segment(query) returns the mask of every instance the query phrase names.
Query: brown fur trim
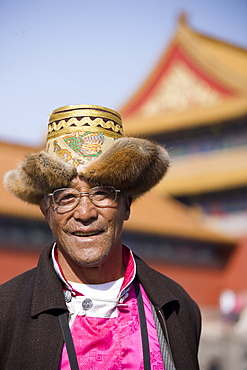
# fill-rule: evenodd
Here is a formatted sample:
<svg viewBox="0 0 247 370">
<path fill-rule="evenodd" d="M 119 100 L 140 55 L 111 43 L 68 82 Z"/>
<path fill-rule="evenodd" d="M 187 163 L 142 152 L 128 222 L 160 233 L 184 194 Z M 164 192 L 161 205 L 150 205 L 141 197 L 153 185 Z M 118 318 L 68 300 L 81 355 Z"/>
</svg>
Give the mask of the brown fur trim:
<svg viewBox="0 0 247 370">
<path fill-rule="evenodd" d="M 87 180 L 97 184 L 106 185 L 111 185 L 130 195 L 134 198 L 138 197 L 149 190 L 160 181 L 165 174 L 169 166 L 169 156 L 166 150 L 161 146 L 148 140 L 137 138 L 124 137 L 113 142 L 111 146 L 95 160 L 86 164 L 82 169 L 78 168 L 78 173 Z"/>
<path fill-rule="evenodd" d="M 64 162 L 57 157 L 52 157 L 43 151 L 39 153 L 31 153 L 26 156 L 23 161 L 21 161 L 15 170 L 12 170 L 6 173 L 4 177 L 4 185 L 8 190 L 19 198 L 30 203 L 39 204 L 44 195 L 52 191 L 58 187 L 65 186 L 69 186 L 70 182 L 77 174 L 76 169 L 71 165 Z"/>
<path fill-rule="evenodd" d="M 39 204 L 44 195 L 58 188 L 69 187 L 72 179 L 78 175 L 78 174 L 91 183 L 102 185 L 111 185 L 131 196 L 135 199 L 149 190 L 158 183 L 165 174 L 169 166 L 169 156 L 167 152 L 163 147 L 145 139 L 123 137 L 123 138 L 115 140 L 111 146 L 95 160 L 77 168 L 77 169 L 70 164 L 66 163 L 56 156 L 51 156 L 43 151 L 39 153 L 31 153 L 18 164 L 17 168 L 6 173 L 4 179 L 4 184 L 7 189 L 19 198 L 27 202 L 35 204 Z"/>
</svg>

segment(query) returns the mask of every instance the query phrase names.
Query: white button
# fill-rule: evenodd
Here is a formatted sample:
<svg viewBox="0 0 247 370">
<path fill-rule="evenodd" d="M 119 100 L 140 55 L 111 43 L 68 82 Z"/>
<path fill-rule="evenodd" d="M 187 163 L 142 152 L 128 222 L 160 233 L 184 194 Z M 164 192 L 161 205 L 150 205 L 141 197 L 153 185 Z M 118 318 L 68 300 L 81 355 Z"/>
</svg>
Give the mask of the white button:
<svg viewBox="0 0 247 370">
<path fill-rule="evenodd" d="M 82 302 L 82 306 L 83 310 L 87 311 L 88 310 L 92 308 L 93 307 L 93 303 L 91 299 L 87 298 Z"/>
<path fill-rule="evenodd" d="M 68 303 L 71 301 L 71 292 L 68 290 L 67 290 L 63 292 L 64 294 L 65 302 Z"/>
</svg>

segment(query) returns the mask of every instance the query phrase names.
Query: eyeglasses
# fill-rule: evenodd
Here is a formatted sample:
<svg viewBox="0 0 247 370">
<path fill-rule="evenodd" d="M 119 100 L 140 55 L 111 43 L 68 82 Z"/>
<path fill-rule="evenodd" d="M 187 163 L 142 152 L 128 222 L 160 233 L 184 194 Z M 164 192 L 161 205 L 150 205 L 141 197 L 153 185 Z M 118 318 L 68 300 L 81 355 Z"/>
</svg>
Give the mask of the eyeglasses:
<svg viewBox="0 0 247 370">
<path fill-rule="evenodd" d="M 52 198 L 53 203 L 57 205 L 60 209 L 64 209 L 68 211 L 74 209 L 79 203 L 82 196 L 87 196 L 94 205 L 102 208 L 107 207 L 113 204 L 117 200 L 117 195 L 120 191 L 111 186 L 98 186 L 90 189 L 89 192 L 81 192 L 74 188 L 64 188 L 55 190 L 53 193 L 49 193 L 48 196 Z"/>
</svg>

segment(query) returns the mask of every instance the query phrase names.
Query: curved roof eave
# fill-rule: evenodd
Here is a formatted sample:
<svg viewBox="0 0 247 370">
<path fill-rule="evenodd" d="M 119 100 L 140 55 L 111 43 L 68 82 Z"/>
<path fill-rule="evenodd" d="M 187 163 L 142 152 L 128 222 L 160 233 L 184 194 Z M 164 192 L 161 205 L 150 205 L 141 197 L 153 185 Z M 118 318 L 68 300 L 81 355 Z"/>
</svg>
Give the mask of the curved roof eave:
<svg viewBox="0 0 247 370">
<path fill-rule="evenodd" d="M 204 226 L 199 214 L 193 209 L 183 205 L 179 202 L 171 198 L 167 195 L 159 195 L 155 188 L 135 202 L 132 206 L 130 219 L 126 222 L 125 221 L 124 229 L 128 231 L 140 232 L 144 232 L 163 236 L 167 236 L 207 242 L 214 244 L 219 244 L 223 247 L 236 245 L 237 239 L 232 237 L 226 236 L 208 227 Z"/>
<path fill-rule="evenodd" d="M 242 148 L 234 149 L 232 147 L 230 151 L 226 150 L 201 154 L 197 152 L 197 156 L 191 155 L 171 159 L 171 167 L 165 179 L 157 185 L 157 190 L 164 194 L 167 193 L 175 197 L 205 193 L 215 192 L 247 186 L 247 148 Z"/>
<path fill-rule="evenodd" d="M 154 136 L 158 134 L 175 131 L 182 129 L 190 129 L 194 127 L 212 125 L 220 121 L 226 121 L 242 117 L 247 115 L 247 96 L 240 98 L 230 98 L 220 102 L 219 104 L 209 107 L 199 107 L 191 109 L 161 113 L 153 116 L 132 116 L 124 119 L 124 130 L 126 135 L 133 136 Z"/>
</svg>

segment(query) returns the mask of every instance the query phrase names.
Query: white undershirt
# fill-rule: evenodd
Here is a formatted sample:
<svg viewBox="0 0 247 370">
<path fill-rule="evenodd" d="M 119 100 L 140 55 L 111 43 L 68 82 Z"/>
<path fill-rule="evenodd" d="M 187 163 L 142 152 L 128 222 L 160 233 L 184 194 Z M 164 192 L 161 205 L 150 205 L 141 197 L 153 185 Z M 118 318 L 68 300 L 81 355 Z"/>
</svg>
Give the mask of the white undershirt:
<svg viewBox="0 0 247 370">
<path fill-rule="evenodd" d="M 120 279 L 106 283 L 100 284 L 89 284 L 77 283 L 69 281 L 68 281 L 74 290 L 92 299 L 100 299 L 104 300 L 107 295 L 107 300 L 115 299 L 118 297 L 124 278 L 120 278 Z"/>
<path fill-rule="evenodd" d="M 67 306 L 69 310 L 70 314 L 70 318 L 69 323 L 71 327 L 77 315 L 82 316 L 109 318 L 117 316 L 117 306 L 119 303 L 119 295 L 120 291 L 124 278 L 117 279 L 118 280 L 102 284 L 87 284 L 77 283 L 69 281 L 69 283 L 74 290 L 84 295 L 72 295 L 70 302 L 67 302 Z M 87 302 L 86 309 L 84 303 Z"/>
</svg>

